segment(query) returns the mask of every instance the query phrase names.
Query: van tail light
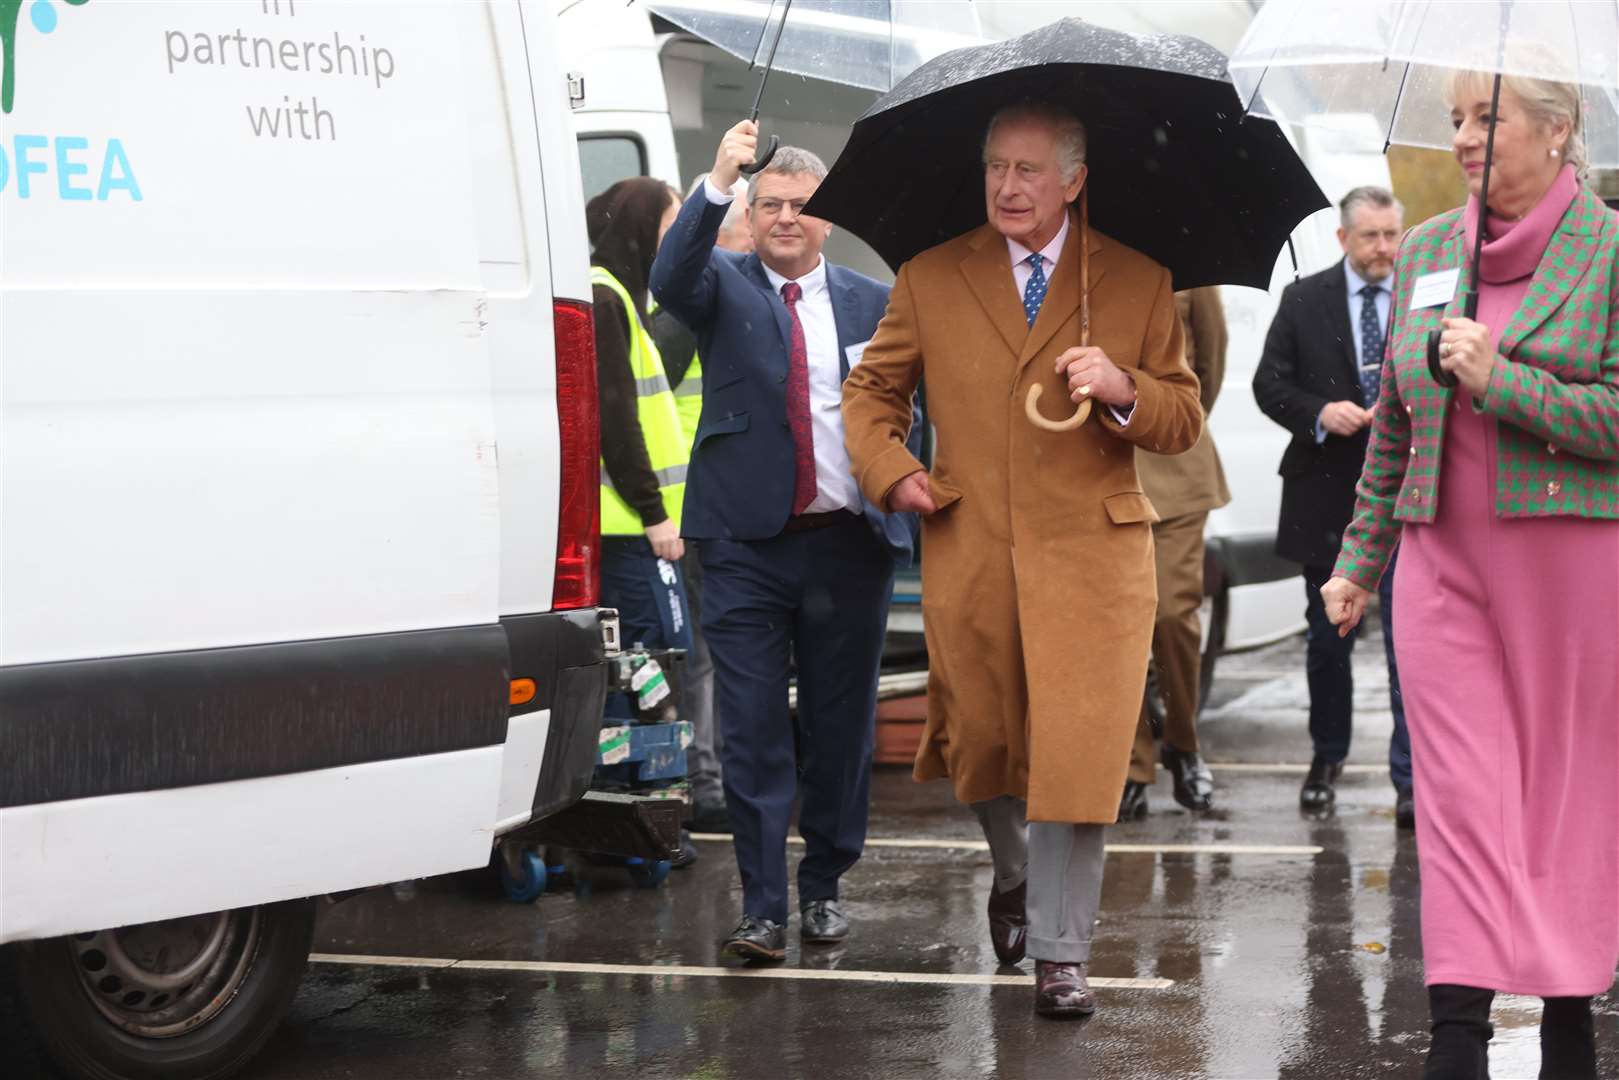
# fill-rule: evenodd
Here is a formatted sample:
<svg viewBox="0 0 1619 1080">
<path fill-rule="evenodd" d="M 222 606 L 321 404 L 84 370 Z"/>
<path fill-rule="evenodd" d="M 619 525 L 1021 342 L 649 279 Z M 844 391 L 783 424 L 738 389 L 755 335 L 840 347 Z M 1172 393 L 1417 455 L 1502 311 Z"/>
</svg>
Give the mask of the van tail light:
<svg viewBox="0 0 1619 1080">
<path fill-rule="evenodd" d="M 559 299 L 554 302 L 555 343 L 560 452 L 560 504 L 553 598 L 554 609 L 574 609 L 596 606 L 600 592 L 600 460 L 598 395 L 592 309 L 588 303 Z"/>
</svg>

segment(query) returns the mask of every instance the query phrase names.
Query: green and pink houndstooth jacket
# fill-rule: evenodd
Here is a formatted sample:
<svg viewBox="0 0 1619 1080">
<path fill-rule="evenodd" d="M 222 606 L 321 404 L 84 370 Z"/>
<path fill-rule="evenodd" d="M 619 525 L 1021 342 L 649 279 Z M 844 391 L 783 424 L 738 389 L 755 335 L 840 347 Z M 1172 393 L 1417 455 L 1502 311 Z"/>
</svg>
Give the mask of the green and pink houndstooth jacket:
<svg viewBox="0 0 1619 1080">
<path fill-rule="evenodd" d="M 1523 302 L 1503 335 L 1485 399 L 1470 406 L 1498 420 L 1496 514 L 1504 519 L 1556 515 L 1619 520 L 1619 216 L 1583 187 L 1549 241 Z M 1407 235 L 1398 258 L 1392 329 L 1354 518 L 1346 532 L 1334 574 L 1375 590 L 1398 539 L 1398 522 L 1432 523 L 1438 502 L 1445 423 L 1458 392 L 1438 386 L 1427 369 L 1427 338 L 1448 317 L 1464 316 L 1462 288 L 1447 305 L 1409 311 L 1412 288 L 1421 276 L 1461 266 L 1463 283 L 1469 274 L 1461 208 L 1426 221 Z"/>
</svg>

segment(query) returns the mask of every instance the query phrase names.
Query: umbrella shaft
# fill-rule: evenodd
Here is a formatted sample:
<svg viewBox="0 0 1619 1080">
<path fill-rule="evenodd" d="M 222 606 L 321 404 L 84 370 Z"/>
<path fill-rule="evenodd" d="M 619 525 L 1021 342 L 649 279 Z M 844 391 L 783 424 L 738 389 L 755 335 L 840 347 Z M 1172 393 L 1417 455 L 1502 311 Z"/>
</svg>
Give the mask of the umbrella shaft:
<svg viewBox="0 0 1619 1080">
<path fill-rule="evenodd" d="M 785 0 L 783 12 L 770 48 L 750 115 L 750 120 L 757 122 L 765 89 L 784 30 L 793 0 Z"/>
<path fill-rule="evenodd" d="M 1479 202 L 1475 244 L 1471 269 L 1471 285 L 1465 301 L 1467 318 L 1475 319 L 1477 314 L 1480 264 L 1485 236 L 1488 211 L 1488 198 L 1493 159 L 1493 150 L 1501 88 L 1502 76 L 1498 71 L 1494 77 L 1489 117 L 1490 121 L 1486 143 L 1486 151 Z"/>
</svg>

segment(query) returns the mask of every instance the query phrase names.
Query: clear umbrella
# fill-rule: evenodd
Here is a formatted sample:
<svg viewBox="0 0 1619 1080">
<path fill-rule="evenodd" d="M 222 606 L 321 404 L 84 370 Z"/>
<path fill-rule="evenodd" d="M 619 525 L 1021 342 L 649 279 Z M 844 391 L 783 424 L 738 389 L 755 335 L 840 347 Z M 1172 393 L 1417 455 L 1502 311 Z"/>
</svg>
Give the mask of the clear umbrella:
<svg viewBox="0 0 1619 1080">
<path fill-rule="evenodd" d="M 1619 167 L 1619 0 L 1279 0 L 1269 0 L 1260 10 L 1228 62 L 1242 105 L 1254 114 L 1293 124 L 1333 124 L 1349 113 L 1373 116 L 1388 143 L 1449 150 L 1452 141 L 1450 106 L 1444 96 L 1452 74 L 1459 71 L 1495 73 L 1494 92 L 1498 98 L 1502 75 L 1521 75 L 1579 86 L 1588 160 L 1591 167 Z M 1430 367 L 1440 384 L 1454 386 L 1454 379 L 1437 365 L 1437 334 L 1430 344 Z M 1478 255 L 1476 251 L 1466 313 L 1476 315 Z M 1483 183 L 1487 200 L 1493 151 L 1493 128 L 1486 153 Z M 1476 235 L 1481 245 L 1485 234 L 1482 221 Z"/>
<path fill-rule="evenodd" d="M 1452 134 L 1444 92 L 1446 80 L 1456 69 L 1523 75 L 1576 84 L 1583 88 L 1587 147 L 1593 167 L 1619 167 L 1619 0 L 1338 0 L 1268 0 L 1230 58 L 1230 71 L 1241 98 L 1254 112 L 1287 123 L 1311 123 L 1322 117 L 1347 114 L 1372 114 L 1391 143 L 1449 150 Z"/>
<path fill-rule="evenodd" d="M 775 46 L 773 69 L 884 93 L 923 62 L 952 49 L 982 42 L 976 6 L 971 0 L 789 0 L 761 0 L 645 0 L 646 8 L 682 29 L 754 65 L 766 65 Z"/>
</svg>

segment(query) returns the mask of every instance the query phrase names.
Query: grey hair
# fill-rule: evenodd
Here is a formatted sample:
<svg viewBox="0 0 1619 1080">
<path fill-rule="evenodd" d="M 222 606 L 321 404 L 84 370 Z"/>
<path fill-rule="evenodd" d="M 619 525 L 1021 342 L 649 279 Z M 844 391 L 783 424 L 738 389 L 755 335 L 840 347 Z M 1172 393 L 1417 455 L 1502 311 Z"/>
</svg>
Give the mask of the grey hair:
<svg viewBox="0 0 1619 1080">
<path fill-rule="evenodd" d="M 1561 151 L 1562 160 L 1574 167 L 1576 176 L 1584 182 L 1588 172 L 1588 158 L 1582 120 L 1582 103 L 1580 89 L 1575 84 L 1520 74 L 1503 74 L 1501 79 L 1503 90 L 1509 90 L 1523 106 L 1530 118 L 1543 133 L 1561 120 L 1569 125 L 1568 139 Z M 1490 72 L 1461 70 L 1453 72 L 1447 81 L 1445 99 L 1454 107 L 1462 85 L 1478 82 L 1488 85 L 1494 80 Z M 1520 67 L 1545 66 L 1550 50 L 1537 44 L 1521 42 L 1515 47 L 1509 45 L 1508 51 Z"/>
<path fill-rule="evenodd" d="M 1025 101 L 1003 107 L 994 114 L 986 128 L 983 143 L 984 156 L 986 165 L 988 145 L 1001 123 L 1033 120 L 1047 124 L 1054 132 L 1059 169 L 1064 183 L 1071 183 L 1086 160 L 1087 144 L 1087 131 L 1083 122 L 1069 110 L 1050 103 L 1038 101 Z"/>
<path fill-rule="evenodd" d="M 1393 208 L 1403 221 L 1404 211 L 1403 206 L 1388 189 L 1370 185 L 1356 187 L 1349 191 L 1339 203 L 1341 226 L 1346 230 L 1351 227 L 1354 212 L 1363 206 L 1375 209 Z"/>
<path fill-rule="evenodd" d="M 811 175 L 818 181 L 826 179 L 829 170 L 823 160 L 813 152 L 803 148 L 783 145 L 779 147 L 768 166 L 748 179 L 748 202 L 750 206 L 755 202 L 759 178 L 769 174 L 792 175 Z"/>
<path fill-rule="evenodd" d="M 751 199 L 746 199 L 747 185 L 739 179 L 732 189 L 733 199 L 720 228 L 722 234 L 732 232 L 743 227 L 744 209 Z M 709 173 L 705 172 L 697 175 L 687 190 L 686 197 L 689 198 L 704 186 L 709 177 Z"/>
</svg>

